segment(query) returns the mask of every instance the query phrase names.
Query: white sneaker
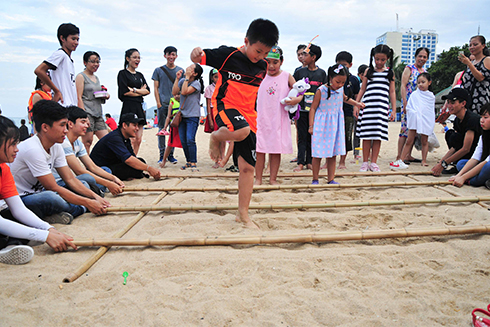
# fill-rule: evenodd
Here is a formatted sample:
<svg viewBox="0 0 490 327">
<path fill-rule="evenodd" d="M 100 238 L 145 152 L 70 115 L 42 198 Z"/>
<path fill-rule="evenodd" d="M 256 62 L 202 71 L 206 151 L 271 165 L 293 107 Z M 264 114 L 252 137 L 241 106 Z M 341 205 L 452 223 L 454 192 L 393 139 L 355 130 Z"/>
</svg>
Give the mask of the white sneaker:
<svg viewBox="0 0 490 327">
<path fill-rule="evenodd" d="M 28 246 L 24 245 L 12 245 L 0 250 L 0 262 L 2 263 L 16 265 L 25 264 L 29 262 L 34 256 L 34 252 L 32 248 Z"/>
<path fill-rule="evenodd" d="M 407 169 L 410 167 L 406 164 L 400 159 L 398 160 L 390 163 L 390 169 L 394 170 L 398 170 Z"/>
<path fill-rule="evenodd" d="M 367 162 L 363 162 L 361 165 L 361 166 L 359 171 L 362 172 L 367 172 L 369 168 L 369 163 Z"/>
<path fill-rule="evenodd" d="M 70 213 L 66 212 L 59 212 L 61 213 L 54 214 L 50 216 L 47 216 L 42 219 L 50 224 L 65 224 L 65 225 L 69 224 L 73 221 L 73 217 Z"/>
</svg>

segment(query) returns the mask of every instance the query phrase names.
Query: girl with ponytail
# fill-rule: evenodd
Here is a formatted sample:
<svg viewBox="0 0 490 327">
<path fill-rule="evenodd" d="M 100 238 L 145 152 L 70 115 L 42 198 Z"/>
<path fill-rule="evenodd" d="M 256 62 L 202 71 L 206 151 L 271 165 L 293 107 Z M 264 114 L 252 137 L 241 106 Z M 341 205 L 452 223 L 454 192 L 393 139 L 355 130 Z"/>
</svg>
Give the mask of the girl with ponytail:
<svg viewBox="0 0 490 327">
<path fill-rule="evenodd" d="M 365 172 L 369 170 L 375 172 L 380 171 L 377 161 L 380 150 L 381 141 L 388 141 L 388 122 L 395 120 L 396 106 L 395 83 L 392 67 L 393 65 L 393 51 L 388 45 L 380 44 L 373 48 L 371 52 L 368 72 L 362 79 L 362 86 L 357 98 L 357 102 L 361 101 L 366 104 L 364 109 L 354 108 L 354 114 L 358 119 L 356 131 L 356 136 L 363 139 L 362 147 L 363 149 L 363 161 L 360 171 Z M 390 115 L 390 101 L 392 110 Z M 371 158 L 371 164 L 367 161 Z M 387 62 L 389 66 L 386 67 Z"/>
<path fill-rule="evenodd" d="M 125 53 L 124 70 L 119 71 L 117 80 L 118 82 L 118 96 L 122 103 L 120 118 L 127 113 L 131 113 L 135 114 L 146 122 L 146 116 L 142 106 L 143 102 L 143 97 L 149 94 L 150 90 L 142 73 L 136 71 L 141 60 L 139 51 L 134 48 L 130 48 Z M 141 125 L 134 138 L 130 138 L 135 155 L 137 155 L 142 141 L 143 129 L 143 125 Z"/>
</svg>

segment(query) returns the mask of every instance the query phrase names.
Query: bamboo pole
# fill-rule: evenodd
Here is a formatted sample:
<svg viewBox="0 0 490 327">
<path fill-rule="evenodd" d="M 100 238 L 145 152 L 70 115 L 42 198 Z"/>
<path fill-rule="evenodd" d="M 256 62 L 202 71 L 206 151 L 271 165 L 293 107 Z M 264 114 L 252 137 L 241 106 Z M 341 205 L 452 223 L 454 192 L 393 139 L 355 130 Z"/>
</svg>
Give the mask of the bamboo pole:
<svg viewBox="0 0 490 327">
<path fill-rule="evenodd" d="M 405 175 L 432 175 L 432 171 L 390 171 L 386 172 L 347 172 L 337 173 L 334 177 L 345 177 L 368 176 L 382 176 Z M 220 173 L 212 174 L 162 174 L 160 178 L 238 178 L 239 173 L 233 173 L 229 173 L 219 174 Z M 307 177 L 312 177 L 312 173 L 279 173 L 277 177 L 284 178 Z M 327 173 L 320 173 L 318 177 L 327 177 Z M 263 177 L 269 177 L 269 174 L 264 174 Z"/>
<path fill-rule="evenodd" d="M 436 203 L 434 204 L 468 202 L 473 203 L 481 201 L 490 201 L 490 196 L 469 196 L 471 197 L 445 198 L 422 198 L 395 200 L 350 201 L 340 202 L 293 203 L 250 204 L 249 209 L 264 209 L 268 210 L 283 209 L 300 209 L 323 208 L 355 207 L 362 206 L 379 206 L 402 205 L 423 204 Z M 158 206 L 154 205 L 148 206 L 137 206 L 111 207 L 107 208 L 107 212 L 142 211 L 197 211 L 206 210 L 210 211 L 227 210 L 237 210 L 239 205 L 194 205 L 172 205 Z"/>
<path fill-rule="evenodd" d="M 66 276 L 63 280 L 63 282 L 68 283 L 73 282 L 86 272 L 92 266 L 111 248 L 109 247 L 101 247 L 91 257 L 76 270 Z M 123 229 L 113 235 L 113 238 L 117 239 L 122 237 L 144 217 L 149 211 L 142 211 Z M 152 202 L 152 206 L 158 204 L 169 192 L 163 192 Z M 181 183 L 183 180 L 182 178 L 177 184 Z"/>
<path fill-rule="evenodd" d="M 485 234 L 490 233 L 490 225 L 482 225 L 478 226 L 463 226 L 432 228 L 414 229 L 406 229 L 408 228 L 385 230 L 351 231 L 343 232 L 320 232 L 308 234 L 276 235 L 255 235 L 238 236 L 234 235 L 222 236 L 213 236 L 191 237 L 159 239 L 145 239 L 141 240 L 116 238 L 112 239 L 75 240 L 74 243 L 78 246 L 102 246 L 106 247 L 117 246 L 202 246 L 221 245 L 244 244 L 267 244 L 290 243 L 317 243 L 368 240 L 377 239 L 440 236 L 471 234 Z"/>
<path fill-rule="evenodd" d="M 417 181 L 415 182 L 402 182 L 380 183 L 363 183 L 341 184 L 333 185 L 329 184 L 317 185 L 305 184 L 283 185 L 254 185 L 254 191 L 263 190 L 282 190 L 305 189 L 331 189 L 354 188 L 394 187 L 411 186 L 424 186 L 447 185 L 453 184 L 448 181 L 441 181 L 421 182 Z M 166 192 L 192 192 L 190 191 L 201 192 L 219 191 L 230 192 L 234 192 L 238 191 L 238 186 L 210 187 L 153 187 L 150 186 L 146 187 L 125 187 L 123 192 L 137 192 L 141 191 L 152 192 L 158 191 L 159 192 L 165 191 Z"/>
</svg>

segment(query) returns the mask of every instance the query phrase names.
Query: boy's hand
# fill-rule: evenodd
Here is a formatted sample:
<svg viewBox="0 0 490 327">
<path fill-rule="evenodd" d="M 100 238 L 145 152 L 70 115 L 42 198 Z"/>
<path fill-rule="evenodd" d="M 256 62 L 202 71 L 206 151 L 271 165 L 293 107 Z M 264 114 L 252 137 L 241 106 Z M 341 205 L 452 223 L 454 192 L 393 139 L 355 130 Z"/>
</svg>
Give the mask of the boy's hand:
<svg viewBox="0 0 490 327">
<path fill-rule="evenodd" d="M 310 126 L 308 130 L 308 131 L 312 136 L 313 132 L 313 126 Z"/>
<path fill-rule="evenodd" d="M 61 91 L 57 90 L 59 91 L 54 91 L 54 95 L 52 100 L 55 102 L 57 102 L 61 101 L 61 103 L 64 103 L 63 97 Z"/>
<path fill-rule="evenodd" d="M 183 70 L 181 70 L 177 72 L 176 75 L 176 79 L 177 81 L 180 80 L 181 76 L 182 78 Z"/>
<path fill-rule="evenodd" d="M 204 55 L 202 48 L 198 47 L 197 47 L 193 49 L 191 53 L 191 61 L 195 63 L 200 63 L 201 59 Z"/>
</svg>

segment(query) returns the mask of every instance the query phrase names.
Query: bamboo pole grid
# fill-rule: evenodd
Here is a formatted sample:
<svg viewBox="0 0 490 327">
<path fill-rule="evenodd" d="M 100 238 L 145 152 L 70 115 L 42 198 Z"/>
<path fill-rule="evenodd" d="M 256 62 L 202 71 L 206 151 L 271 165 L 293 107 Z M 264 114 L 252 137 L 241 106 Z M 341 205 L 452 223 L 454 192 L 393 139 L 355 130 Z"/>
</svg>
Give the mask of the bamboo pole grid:
<svg viewBox="0 0 490 327">
<path fill-rule="evenodd" d="M 209 210 L 235 210 L 238 206 L 226 206 L 222 205 L 210 206 L 156 206 L 173 188 L 168 188 L 160 194 L 150 207 L 108 207 L 108 212 L 132 211 L 141 210 L 137 217 L 127 226 L 122 230 L 113 235 L 112 239 L 88 240 L 75 240 L 76 246 L 100 246 L 97 252 L 91 257 L 74 272 L 66 276 L 62 281 L 67 283 L 75 281 L 92 266 L 113 246 L 121 246 L 206 245 L 251 244 L 298 243 L 306 243 L 311 242 L 318 243 L 339 241 L 362 240 L 385 238 L 397 238 L 470 234 L 481 234 L 490 233 L 490 225 L 449 227 L 428 229 L 404 229 L 371 231 L 339 232 L 269 236 L 227 236 L 183 238 L 136 240 L 126 240 L 120 239 L 150 211 Z M 400 205 L 438 203 L 475 202 L 490 201 L 490 197 L 475 197 L 442 198 L 372 201 L 357 202 L 353 201 L 324 203 L 311 203 L 251 205 L 249 209 L 289 209 L 312 208 L 331 208 L 358 206 Z M 438 185 L 444 185 L 449 183 L 406 182 L 399 186 L 431 185 L 439 189 Z M 395 174 L 384 173 L 383 175 L 410 175 L 409 172 L 395 172 Z M 177 184 L 181 183 L 185 178 L 191 176 L 175 175 L 175 177 L 181 178 Z M 354 172 L 353 174 L 343 174 L 343 176 L 366 176 Z M 294 174 L 299 176 L 283 176 L 286 177 L 309 177 L 305 174 Z M 372 187 L 381 187 L 380 183 L 371 183 Z M 201 178 L 209 176 L 216 177 L 217 174 L 200 176 Z M 395 186 L 392 182 L 385 186 Z M 151 190 L 148 187 L 145 191 Z"/>
</svg>

